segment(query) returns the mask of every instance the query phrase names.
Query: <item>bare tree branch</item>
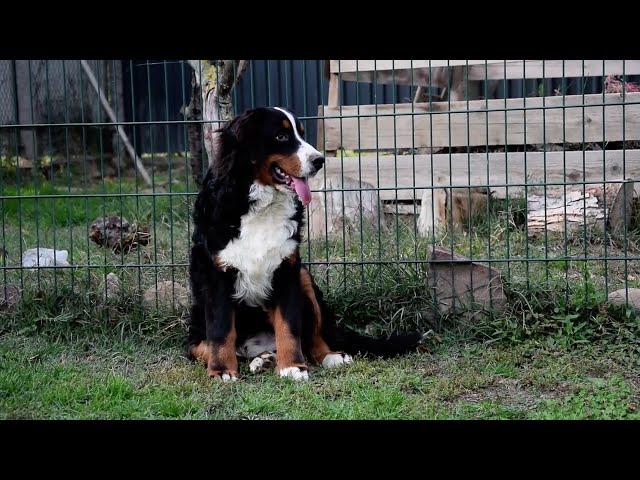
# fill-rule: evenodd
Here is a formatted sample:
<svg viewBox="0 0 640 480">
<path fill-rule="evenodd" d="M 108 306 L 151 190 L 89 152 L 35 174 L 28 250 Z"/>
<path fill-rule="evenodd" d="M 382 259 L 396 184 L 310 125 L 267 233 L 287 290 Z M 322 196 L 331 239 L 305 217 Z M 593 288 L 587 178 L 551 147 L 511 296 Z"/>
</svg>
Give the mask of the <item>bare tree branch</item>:
<svg viewBox="0 0 640 480">
<path fill-rule="evenodd" d="M 92 86 L 98 95 L 101 102 L 111 120 L 115 125 L 129 154 L 135 163 L 137 169 L 145 182 L 150 186 L 153 184 L 147 172 L 132 146 L 124 130 L 121 125 L 117 124 L 117 119 L 95 77 L 87 61 L 85 60 L 81 60 L 81 65 L 85 72 Z"/>
</svg>

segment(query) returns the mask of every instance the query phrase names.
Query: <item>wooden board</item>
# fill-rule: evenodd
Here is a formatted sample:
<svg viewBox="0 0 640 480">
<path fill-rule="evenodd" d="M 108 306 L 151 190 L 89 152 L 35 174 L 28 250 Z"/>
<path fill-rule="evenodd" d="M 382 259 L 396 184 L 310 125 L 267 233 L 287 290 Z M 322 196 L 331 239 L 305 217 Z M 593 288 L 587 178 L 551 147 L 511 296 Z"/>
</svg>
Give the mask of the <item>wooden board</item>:
<svg viewBox="0 0 640 480">
<path fill-rule="evenodd" d="M 509 196 L 521 194 L 525 188 L 521 184 L 532 184 L 572 182 L 589 182 L 593 183 L 620 178 L 640 178 L 640 150 L 614 151 L 526 152 L 500 153 L 446 154 L 427 155 L 379 156 L 327 158 L 325 168 L 327 175 L 342 175 L 370 183 L 376 188 L 382 188 L 380 194 L 381 200 L 421 200 L 425 189 L 432 185 L 432 177 L 436 184 L 458 186 L 490 186 L 497 196 L 504 198 L 507 193 L 507 187 L 494 185 L 508 185 Z M 536 187 L 541 193 L 543 187 Z"/>
<path fill-rule="evenodd" d="M 469 80 L 514 79 L 566 78 L 611 75 L 640 75 L 640 60 L 481 60 L 330 60 L 331 73 L 340 73 L 342 80 L 352 81 L 369 82 L 373 81 L 373 76 L 366 73 L 373 72 L 390 72 L 412 69 L 417 70 L 453 66 L 469 66 Z M 398 84 L 421 84 L 416 82 L 417 78 L 409 76 L 394 78 L 389 75 L 383 75 L 392 82 Z"/>
<path fill-rule="evenodd" d="M 640 93 L 627 93 L 623 101 L 621 94 L 560 96 L 451 102 L 362 105 L 336 107 L 320 106 L 318 125 L 318 149 L 335 150 L 341 148 L 363 150 L 428 147 L 537 144 L 546 143 L 614 141 L 640 139 Z"/>
</svg>

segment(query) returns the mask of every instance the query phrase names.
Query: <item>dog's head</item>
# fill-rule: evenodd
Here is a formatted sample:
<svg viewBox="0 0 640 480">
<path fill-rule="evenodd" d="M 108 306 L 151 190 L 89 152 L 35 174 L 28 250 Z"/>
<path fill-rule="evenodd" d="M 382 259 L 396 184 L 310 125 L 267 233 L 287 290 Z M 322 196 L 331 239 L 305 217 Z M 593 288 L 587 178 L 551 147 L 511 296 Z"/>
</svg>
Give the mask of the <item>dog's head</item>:
<svg viewBox="0 0 640 480">
<path fill-rule="evenodd" d="M 217 160 L 224 163 L 239 162 L 242 169 L 250 169 L 255 180 L 261 184 L 273 186 L 278 190 L 295 192 L 305 206 L 311 201 L 311 194 L 308 183 L 308 178 L 314 176 L 323 166 L 325 159 L 321 153 L 304 140 L 304 127 L 296 115 L 283 108 L 276 107 L 272 108 L 259 108 L 248 110 L 236 117 L 219 130 L 223 156 Z M 228 164 L 225 169 L 227 174 L 231 173 L 232 167 Z"/>
</svg>

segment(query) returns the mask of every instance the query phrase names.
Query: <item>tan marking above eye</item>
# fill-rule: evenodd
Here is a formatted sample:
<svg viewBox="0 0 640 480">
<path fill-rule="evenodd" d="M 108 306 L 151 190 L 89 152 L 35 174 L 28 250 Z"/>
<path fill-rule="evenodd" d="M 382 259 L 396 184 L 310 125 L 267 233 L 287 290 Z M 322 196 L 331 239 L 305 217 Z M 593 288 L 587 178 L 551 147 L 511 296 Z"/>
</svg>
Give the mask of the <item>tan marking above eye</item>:
<svg viewBox="0 0 640 480">
<path fill-rule="evenodd" d="M 291 124 L 288 119 L 284 118 L 282 123 L 284 128 L 286 129 L 290 129 L 291 128 Z"/>
<path fill-rule="evenodd" d="M 304 127 L 302 123 L 299 123 L 298 127 L 299 129 L 300 134 L 304 134 Z"/>
</svg>

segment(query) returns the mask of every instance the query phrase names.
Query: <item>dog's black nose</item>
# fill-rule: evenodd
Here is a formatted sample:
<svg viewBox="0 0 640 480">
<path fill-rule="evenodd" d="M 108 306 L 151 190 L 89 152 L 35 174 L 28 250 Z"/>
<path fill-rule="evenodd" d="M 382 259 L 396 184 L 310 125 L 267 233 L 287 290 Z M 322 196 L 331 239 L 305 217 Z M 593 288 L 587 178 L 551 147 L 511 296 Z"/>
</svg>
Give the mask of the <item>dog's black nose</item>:
<svg viewBox="0 0 640 480">
<path fill-rule="evenodd" d="M 325 162 L 325 158 L 323 157 L 318 157 L 312 160 L 313 165 L 316 170 L 316 171 L 320 170 L 323 166 Z"/>
</svg>

